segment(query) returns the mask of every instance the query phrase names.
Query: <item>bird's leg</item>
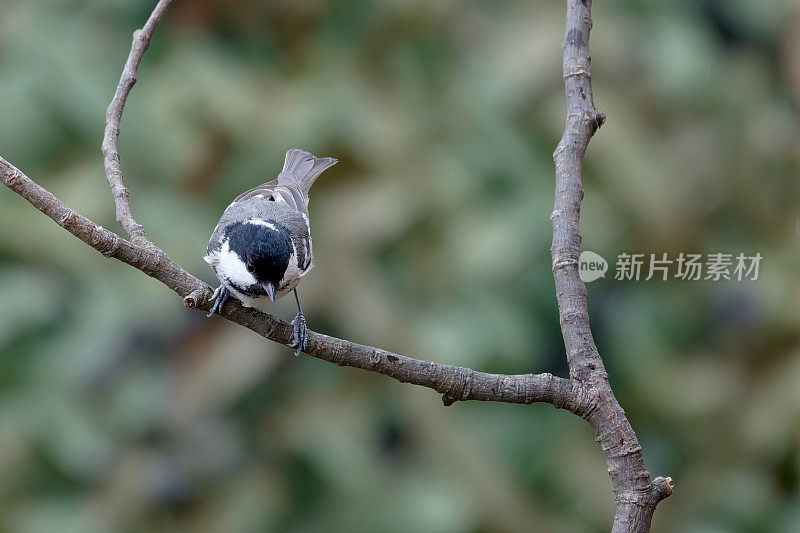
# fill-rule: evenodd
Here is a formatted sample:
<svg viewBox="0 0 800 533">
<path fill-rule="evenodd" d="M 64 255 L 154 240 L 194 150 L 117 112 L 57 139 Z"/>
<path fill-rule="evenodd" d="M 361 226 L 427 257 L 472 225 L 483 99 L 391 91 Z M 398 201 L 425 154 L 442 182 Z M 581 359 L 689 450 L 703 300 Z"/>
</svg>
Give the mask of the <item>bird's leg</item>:
<svg viewBox="0 0 800 533">
<path fill-rule="evenodd" d="M 221 284 L 214 292 L 209 301 L 214 302 L 211 309 L 207 315 L 207 317 L 212 317 L 216 313 L 221 313 L 222 308 L 229 296 L 229 291 Z"/>
<path fill-rule="evenodd" d="M 292 348 L 295 348 L 295 356 L 299 356 L 306 346 L 307 334 L 307 327 L 305 318 L 301 308 L 296 288 L 295 287 L 294 293 L 298 308 L 298 312 L 295 318 L 291 323 L 294 327 L 293 334 L 293 342 L 288 345 Z"/>
</svg>

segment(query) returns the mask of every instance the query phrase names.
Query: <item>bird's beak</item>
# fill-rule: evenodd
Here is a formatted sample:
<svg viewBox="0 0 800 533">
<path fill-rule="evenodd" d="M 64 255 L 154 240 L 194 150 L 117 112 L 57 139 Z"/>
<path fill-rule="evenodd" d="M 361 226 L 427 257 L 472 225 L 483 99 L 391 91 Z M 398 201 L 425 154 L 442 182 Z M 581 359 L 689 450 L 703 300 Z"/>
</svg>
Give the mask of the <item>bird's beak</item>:
<svg viewBox="0 0 800 533">
<path fill-rule="evenodd" d="M 275 300 L 275 288 L 273 284 L 271 283 L 267 283 L 263 285 L 265 290 L 266 290 L 267 294 L 272 302 L 276 301 Z"/>
</svg>

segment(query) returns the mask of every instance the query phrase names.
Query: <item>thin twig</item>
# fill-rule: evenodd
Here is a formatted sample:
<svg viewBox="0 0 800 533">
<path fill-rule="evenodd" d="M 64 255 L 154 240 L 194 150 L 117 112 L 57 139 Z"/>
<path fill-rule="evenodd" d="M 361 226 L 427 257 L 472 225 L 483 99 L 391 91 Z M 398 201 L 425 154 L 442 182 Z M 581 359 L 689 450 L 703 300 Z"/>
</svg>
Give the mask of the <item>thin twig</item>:
<svg viewBox="0 0 800 533">
<path fill-rule="evenodd" d="M 132 46 L 115 93 L 106 113 L 106 125 L 102 145 L 106 176 L 115 200 L 117 221 L 135 244 L 148 246 L 152 244 L 146 239 L 144 227 L 134 219 L 131 208 L 129 191 L 124 185 L 118 148 L 118 142 L 121 118 L 128 95 L 137 80 L 137 69 L 145 52 L 148 48 L 154 31 L 164 15 L 172 0 L 161 0 L 157 4 L 143 28 L 136 30 L 133 34 Z"/>
<path fill-rule="evenodd" d="M 599 397 L 598 407 L 588 419 L 604 452 L 615 495 L 616 509 L 612 532 L 648 531 L 656 504 L 672 492 L 671 478 L 659 478 L 651 482 L 637 437 L 614 395 L 590 328 L 586 288 L 580 277 L 579 262 L 581 239 L 579 231 L 580 206 L 583 196 L 581 171 L 584 157 L 590 139 L 605 120 L 605 114 L 595 109 L 591 85 L 589 36 L 592 25 L 590 0 L 566 0 L 567 7 L 563 53 L 563 73 L 566 101 L 566 118 L 563 136 L 554 153 L 556 172 L 554 211 L 550 214 L 553 225 L 552 262 L 561 326 L 571 378 L 582 382 Z"/>
</svg>

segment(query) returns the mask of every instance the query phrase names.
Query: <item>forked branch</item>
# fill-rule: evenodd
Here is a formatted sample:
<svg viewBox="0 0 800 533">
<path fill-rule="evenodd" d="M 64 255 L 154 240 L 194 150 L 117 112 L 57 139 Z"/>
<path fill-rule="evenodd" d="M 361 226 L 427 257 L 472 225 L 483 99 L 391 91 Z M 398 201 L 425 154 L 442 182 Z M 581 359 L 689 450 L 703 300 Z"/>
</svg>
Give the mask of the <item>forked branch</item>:
<svg viewBox="0 0 800 533">
<path fill-rule="evenodd" d="M 612 390 L 600 355 L 594 342 L 589 319 L 586 288 L 579 275 L 579 262 L 581 238 L 579 231 L 580 207 L 583 198 L 582 175 L 583 159 L 590 139 L 605 121 L 605 114 L 595 109 L 591 85 L 589 38 L 592 25 L 590 0 L 567 0 L 565 35 L 563 46 L 563 76 L 565 88 L 566 114 L 564 133 L 554 153 L 556 172 L 554 209 L 550 217 L 553 225 L 552 261 L 562 334 L 564 339 L 571 378 L 584 384 L 599 398 L 598 407 L 588 419 L 604 452 L 615 496 L 616 510 L 612 532 L 648 531 L 656 504 L 672 493 L 671 478 L 658 478 L 651 481 L 638 440 Z"/>
<path fill-rule="evenodd" d="M 605 120 L 605 115 L 593 107 L 588 43 L 591 26 L 591 0 L 567 0 L 567 9 L 563 64 L 566 101 L 566 122 L 563 136 L 554 154 L 556 170 L 555 206 L 551 217 L 553 224 L 552 263 L 561 325 L 570 371 L 570 379 L 544 374 L 505 375 L 480 372 L 471 369 L 425 361 L 309 331 L 306 354 L 334 363 L 380 373 L 400 381 L 428 387 L 442 394 L 445 405 L 468 400 L 496 401 L 528 404 L 542 401 L 569 411 L 589 421 L 605 455 L 617 505 L 612 531 L 648 531 L 656 504 L 672 492 L 671 478 L 650 479 L 638 440 L 612 390 L 589 325 L 586 289 L 579 276 L 580 233 L 578 228 L 582 196 L 581 169 L 588 142 Z M 124 185 L 117 144 L 124 104 L 136 80 L 136 72 L 156 28 L 172 0 L 160 0 L 143 28 L 134 32 L 131 51 L 106 116 L 106 127 L 102 145 L 106 174 L 114 197 L 117 220 L 131 239 L 127 240 L 83 217 L 0 156 L 0 177 L 3 183 L 79 239 L 105 255 L 137 268 L 182 296 L 187 309 L 209 310 L 210 287 L 172 261 L 165 252 L 146 239 L 144 228 L 133 218 L 128 188 Z M 292 339 L 292 327 L 278 318 L 255 309 L 245 308 L 232 298 L 221 313 L 224 318 L 244 326 L 266 338 L 288 346 Z"/>
</svg>

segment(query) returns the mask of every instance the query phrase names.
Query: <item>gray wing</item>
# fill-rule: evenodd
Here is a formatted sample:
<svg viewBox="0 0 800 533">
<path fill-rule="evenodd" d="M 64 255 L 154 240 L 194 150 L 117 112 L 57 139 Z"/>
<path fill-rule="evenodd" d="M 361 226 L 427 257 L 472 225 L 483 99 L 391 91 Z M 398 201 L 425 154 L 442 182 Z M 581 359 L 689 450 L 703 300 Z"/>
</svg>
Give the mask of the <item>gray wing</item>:
<svg viewBox="0 0 800 533">
<path fill-rule="evenodd" d="M 301 213 L 308 219 L 308 196 L 311 186 L 323 171 L 337 163 L 335 158 L 316 158 L 313 154 L 297 149 L 290 149 L 286 154 L 284 166 L 282 171 L 277 178 L 247 191 L 238 196 L 234 201 L 234 203 L 252 198 L 261 198 L 283 203 Z"/>
<path fill-rule="evenodd" d="M 241 194 L 235 199 L 231 205 L 240 202 L 254 198 L 259 198 L 268 201 L 274 201 L 282 203 L 308 217 L 308 199 L 301 191 L 297 185 L 288 180 L 282 180 L 280 176 L 269 182 L 260 185 Z"/>
</svg>

